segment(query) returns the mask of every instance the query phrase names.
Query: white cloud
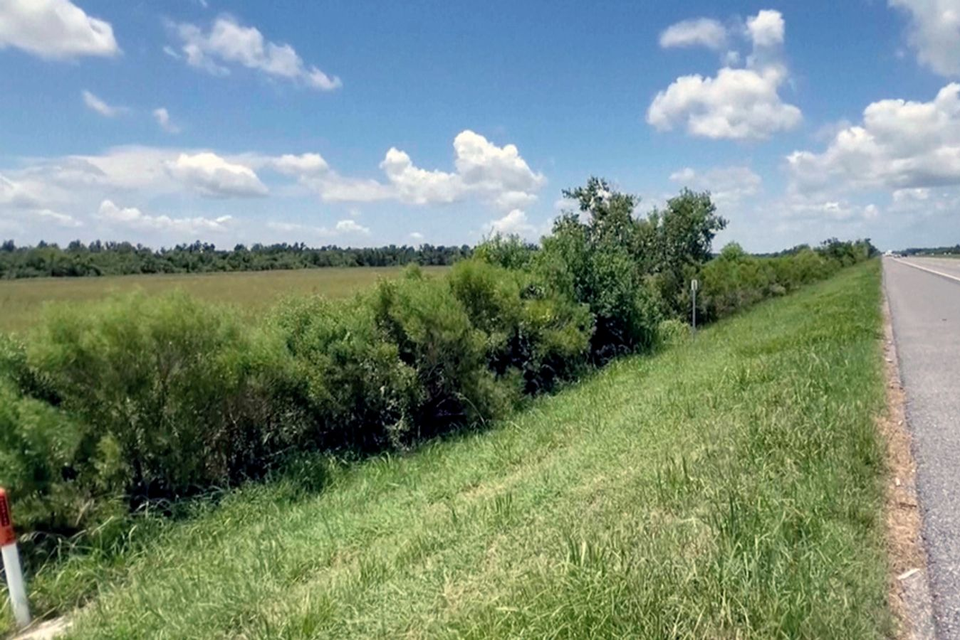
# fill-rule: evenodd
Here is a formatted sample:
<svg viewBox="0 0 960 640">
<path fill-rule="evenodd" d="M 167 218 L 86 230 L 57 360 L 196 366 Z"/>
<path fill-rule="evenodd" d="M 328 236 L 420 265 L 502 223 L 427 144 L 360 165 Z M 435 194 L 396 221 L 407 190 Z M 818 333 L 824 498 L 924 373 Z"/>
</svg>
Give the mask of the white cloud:
<svg viewBox="0 0 960 640">
<path fill-rule="evenodd" d="M 414 204 L 441 203 L 451 203 L 463 192 L 463 183 L 458 175 L 446 172 L 425 170 L 414 166 L 409 155 L 395 148 L 390 148 L 380 165 L 390 182 L 396 189 L 400 200 Z"/>
<path fill-rule="evenodd" d="M 685 20 L 670 26 L 661 33 L 659 41 L 661 48 L 667 48 L 701 46 L 718 51 L 727 46 L 727 29 L 715 19 L 699 18 L 697 19 Z"/>
<path fill-rule="evenodd" d="M 83 101 L 87 107 L 105 117 L 111 118 L 116 116 L 125 111 L 124 107 L 111 106 L 94 94 L 87 90 L 83 90 L 82 95 Z"/>
<path fill-rule="evenodd" d="M 787 69 L 779 60 L 779 49 L 784 37 L 784 23 L 779 11 L 764 10 L 747 20 L 746 32 L 753 44 L 753 51 L 747 60 L 747 68 L 722 67 L 715 77 L 705 77 L 698 74 L 679 77 L 666 89 L 657 94 L 647 110 L 646 121 L 660 131 L 667 131 L 682 125 L 691 135 L 717 139 L 752 140 L 766 139 L 775 133 L 792 129 L 800 124 L 802 117 L 800 109 L 783 101 L 778 92 L 788 79 Z M 724 56 L 728 64 L 739 60 L 739 54 L 731 51 Z"/>
<path fill-rule="evenodd" d="M 370 235 L 370 229 L 357 223 L 356 221 L 349 219 L 345 219 L 337 222 L 334 229 L 341 233 L 348 233 L 364 235 Z"/>
<path fill-rule="evenodd" d="M 518 235 L 524 237 L 528 237 L 536 234 L 536 227 L 529 222 L 526 213 L 520 209 L 515 209 L 504 216 L 487 224 L 486 229 L 494 234 L 511 235 Z"/>
<path fill-rule="evenodd" d="M 171 118 L 167 109 L 163 107 L 159 107 L 153 111 L 154 118 L 159 126 L 165 131 L 169 133 L 180 133 L 180 128 L 172 122 Z"/>
<path fill-rule="evenodd" d="M 323 200 L 331 202 L 370 202 L 390 199 L 413 205 L 428 205 L 447 204 L 473 198 L 488 202 L 504 210 L 530 204 L 537 200 L 536 192 L 547 182 L 543 175 L 532 171 L 513 143 L 500 147 L 473 131 L 465 130 L 454 139 L 455 172 L 418 168 L 407 153 L 394 147 L 389 149 L 380 165 L 386 177 L 386 183 L 372 179 L 345 177 L 330 168 L 326 161 L 317 154 L 254 159 L 254 163 L 266 164 L 283 173 L 299 176 L 301 183 L 316 191 Z"/>
<path fill-rule="evenodd" d="M 276 170 L 281 173 L 289 175 L 307 175 L 327 172 L 329 168 L 328 164 L 319 154 L 311 153 L 307 153 L 300 155 L 296 155 L 286 154 L 269 160 L 269 164 Z"/>
<path fill-rule="evenodd" d="M 213 219 L 204 217 L 174 218 L 164 215 L 149 215 L 134 207 L 121 208 L 108 199 L 101 202 L 97 215 L 98 219 L 109 224 L 133 229 L 176 232 L 183 235 L 192 235 L 210 232 L 221 232 L 227 229 L 227 224 L 232 220 L 231 216 L 221 216 Z"/>
<path fill-rule="evenodd" d="M 410 238 L 415 241 L 420 242 L 424 239 L 424 235 L 420 232 L 414 231 L 409 234 Z"/>
<path fill-rule="evenodd" d="M 781 45 L 784 41 L 785 23 L 781 13 L 774 10 L 760 10 L 757 15 L 749 18 L 746 23 L 747 31 L 755 47 L 773 47 Z"/>
<path fill-rule="evenodd" d="M 542 187 L 546 181 L 542 174 L 534 173 L 520 155 L 516 146 L 511 143 L 499 148 L 484 137 L 470 130 L 465 130 L 456 136 L 454 143 L 457 170 L 467 186 L 496 191 L 532 192 Z"/>
<path fill-rule="evenodd" d="M 255 172 L 247 166 L 228 162 L 223 158 L 211 152 L 202 152 L 194 155 L 183 153 L 174 161 L 167 163 L 167 169 L 173 177 L 191 186 L 204 195 L 212 197 L 246 197 L 263 196 L 268 193 L 268 189 L 260 180 Z"/>
<path fill-rule="evenodd" d="M 960 2 L 956 0 L 889 0 L 890 5 L 906 11 L 909 16 L 907 39 L 910 46 L 916 51 L 919 62 L 941 76 L 960 76 Z"/>
<path fill-rule="evenodd" d="M 681 185 L 697 190 L 710 190 L 713 201 L 721 208 L 730 207 L 738 205 L 745 199 L 755 196 L 760 192 L 762 185 L 762 178 L 746 166 L 733 166 L 712 168 L 700 173 L 691 168 L 685 168 L 670 175 L 670 180 Z"/>
<path fill-rule="evenodd" d="M 191 24 L 176 25 L 176 31 L 181 41 L 182 56 L 190 66 L 202 69 L 215 75 L 226 75 L 230 74 L 229 64 L 236 64 L 265 73 L 270 76 L 297 82 L 314 89 L 329 91 L 342 87 L 342 81 L 337 76 L 329 76 L 315 66 L 307 66 L 291 45 L 268 42 L 257 28 L 241 26 L 232 16 L 221 16 L 215 20 L 209 32 L 205 32 L 198 26 Z M 180 57 L 171 49 L 168 54 Z"/>
<path fill-rule="evenodd" d="M 801 110 L 782 101 L 777 91 L 786 79 L 785 71 L 775 67 L 769 67 L 764 70 L 721 68 L 715 78 L 693 75 L 680 77 L 664 91 L 659 92 L 648 109 L 647 122 L 662 131 L 672 130 L 676 125 L 685 125 L 689 134 L 716 139 L 765 139 L 777 132 L 792 129 L 799 125 L 802 119 Z"/>
<path fill-rule="evenodd" d="M 111 25 L 107 22 L 87 15 L 84 11 L 68 0 L 1 0 L 0 5 L 0 49 L 14 47 L 45 59 L 67 59 L 83 56 L 113 56 L 120 53 Z"/>
<path fill-rule="evenodd" d="M 868 189 L 902 190 L 953 185 L 960 185 L 960 84 L 953 83 L 944 87 L 930 103 L 899 100 L 882 100 L 865 107 L 862 124 L 847 127 L 836 134 L 823 152 L 797 151 L 787 157 L 792 190 L 797 192 Z"/>
</svg>

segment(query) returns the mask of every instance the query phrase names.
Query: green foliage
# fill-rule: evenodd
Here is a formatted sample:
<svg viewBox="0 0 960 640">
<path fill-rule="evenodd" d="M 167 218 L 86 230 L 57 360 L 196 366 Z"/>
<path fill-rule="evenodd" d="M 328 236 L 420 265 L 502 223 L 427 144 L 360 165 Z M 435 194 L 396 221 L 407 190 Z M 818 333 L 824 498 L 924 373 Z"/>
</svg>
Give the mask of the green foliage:
<svg viewBox="0 0 960 640">
<path fill-rule="evenodd" d="M 161 297 L 128 296 L 79 313 L 68 307 L 54 307 L 20 352 L 5 348 L 0 448 L 4 471 L 19 511 L 26 511 L 27 531 L 67 535 L 86 530 L 88 539 L 104 534 L 103 524 L 146 500 L 183 496 L 257 475 L 270 466 L 271 455 L 298 441 L 300 424 L 285 391 L 294 385 L 293 370 L 284 359 L 281 344 L 266 332 L 248 329 L 227 310 L 209 307 L 185 296 L 177 294 Z"/>
<path fill-rule="evenodd" d="M 545 288 L 533 274 L 500 268 L 485 263 L 478 259 L 461 261 L 453 269 L 449 278 L 454 296 L 461 302 L 475 326 L 484 334 L 488 367 L 501 377 L 517 371 L 523 377 L 525 393 L 532 394 L 553 389 L 559 382 L 573 378 L 586 366 L 589 355 L 590 340 L 593 330 L 593 316 L 586 307 Z"/>
<path fill-rule="evenodd" d="M 403 281 L 381 282 L 370 299 L 376 324 L 385 339 L 395 346 L 400 360 L 415 372 L 416 386 L 409 412 L 417 437 L 427 437 L 447 431 L 452 425 L 480 423 L 501 413 L 513 400 L 510 390 L 496 380 L 494 374 L 486 366 L 486 347 L 483 332 L 474 327 L 466 310 L 450 289 L 448 283 L 411 278 Z"/>
<path fill-rule="evenodd" d="M 203 303 L 182 293 L 117 297 L 98 305 L 53 307 L 22 341 L 0 336 L 0 482 L 10 486 L 25 533 L 108 543 L 129 528 L 128 511 L 260 477 L 295 456 L 318 451 L 367 454 L 402 448 L 505 415 L 525 397 L 550 391 L 618 355 L 644 352 L 685 339 L 690 278 L 701 277 L 700 314 L 708 321 L 824 278 L 871 255 L 870 244 L 829 241 L 814 251 L 806 247 L 777 258 L 755 258 L 732 244 L 711 261 L 711 241 L 724 224 L 707 195 L 685 191 L 645 218 L 635 216 L 639 199 L 593 177 L 585 186 L 564 193 L 579 202 L 580 213 L 561 215 L 538 251 L 517 238 L 492 237 L 477 248 L 475 258 L 460 260 L 445 278 L 430 278 L 414 260 L 397 281 L 381 281 L 372 292 L 336 303 L 315 297 L 288 298 L 260 322 L 249 322 L 231 309 Z M 225 256 L 202 246 L 184 250 L 206 268 L 242 257 L 274 255 L 269 248 L 237 249 Z M 115 248 L 135 263 L 150 257 Z M 311 255 L 304 247 L 286 247 L 301 258 Z M 70 245 L 78 256 L 93 249 Z M 21 251 L 5 244 L 7 255 Z"/>
<path fill-rule="evenodd" d="M 333 302 L 317 297 L 307 298 L 290 298 L 280 305 L 274 317 L 274 323 L 295 363 L 295 378 L 298 382 L 297 394 L 309 417 L 311 446 L 319 449 L 346 447 L 363 451 L 374 451 L 390 445 L 409 428 L 408 415 L 417 394 L 415 370 L 400 360 L 398 347 L 384 338 L 378 330 L 372 307 L 359 300 Z"/>
<path fill-rule="evenodd" d="M 873 255 L 868 241 L 846 242 L 831 240 L 815 251 L 805 247 L 776 257 L 757 257 L 746 254 L 740 246 L 734 243 L 726 245 L 717 258 L 705 264 L 698 275 L 702 281 L 702 288 L 698 300 L 698 312 L 705 321 L 713 320 L 736 312 L 766 298 L 782 295 L 805 285 L 822 280 L 834 274 L 842 268 L 867 259 Z"/>
<path fill-rule="evenodd" d="M 72 638 L 359 638 L 380 637 L 721 639 L 888 638 L 897 635 L 887 604 L 889 570 L 884 547 L 882 442 L 874 420 L 885 404 L 877 337 L 881 325 L 879 264 L 856 266 L 823 283 L 706 329 L 682 348 L 622 360 L 557 396 L 544 398 L 489 431 L 426 446 L 414 455 L 382 455 L 355 465 L 298 465 L 289 472 L 325 486 L 319 493 L 301 490 L 298 476 L 240 489 L 196 517 L 182 521 L 119 560 L 71 565 L 31 581 L 38 610 L 63 609 L 73 586 L 85 588 L 95 601 L 72 613 Z"/>
<path fill-rule="evenodd" d="M 648 285 L 643 260 L 637 258 L 644 226 L 634 219 L 633 212 L 638 200 L 633 196 L 613 191 L 606 182 L 593 177 L 585 187 L 565 192 L 566 197 L 578 199 L 582 215 L 565 214 L 555 222 L 552 235 L 544 238 L 542 250 L 536 256 L 534 269 L 552 290 L 588 307 L 595 318 L 595 329 L 591 342 L 592 358 L 599 363 L 620 354 L 645 350 L 653 346 L 660 317 L 657 293 Z"/>
<path fill-rule="evenodd" d="M 513 235 L 505 236 L 501 234 L 496 234 L 480 243 L 473 251 L 473 256 L 482 261 L 509 269 L 519 270 L 528 268 L 538 248 L 537 245 L 530 244 L 522 240 L 519 236 Z"/>
</svg>

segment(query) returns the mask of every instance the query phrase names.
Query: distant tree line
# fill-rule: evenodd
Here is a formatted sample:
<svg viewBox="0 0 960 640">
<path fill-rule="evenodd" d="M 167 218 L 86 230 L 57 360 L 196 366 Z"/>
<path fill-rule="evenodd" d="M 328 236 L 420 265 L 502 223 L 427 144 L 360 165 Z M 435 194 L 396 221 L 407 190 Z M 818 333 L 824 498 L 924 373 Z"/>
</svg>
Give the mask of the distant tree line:
<svg viewBox="0 0 960 640">
<path fill-rule="evenodd" d="M 954 246 L 950 246 L 930 248 L 908 248 L 900 252 L 904 255 L 960 255 L 960 243 Z"/>
<path fill-rule="evenodd" d="M 415 263 L 424 266 L 450 265 L 462 258 L 471 256 L 470 246 L 438 246 L 424 244 L 417 247 L 392 245 L 372 248 L 343 248 L 331 245 L 318 248 L 309 247 L 303 243 L 255 244 L 249 247 L 238 243 L 232 250 L 218 249 L 214 244 L 197 242 L 157 250 L 128 242 L 103 242 L 96 240 L 88 245 L 76 239 L 65 248 L 43 242 L 33 246 L 16 246 L 12 239 L 0 243 L 0 279 L 43 277 L 82 277 L 112 275 L 282 270 L 334 267 L 389 267 Z"/>
</svg>

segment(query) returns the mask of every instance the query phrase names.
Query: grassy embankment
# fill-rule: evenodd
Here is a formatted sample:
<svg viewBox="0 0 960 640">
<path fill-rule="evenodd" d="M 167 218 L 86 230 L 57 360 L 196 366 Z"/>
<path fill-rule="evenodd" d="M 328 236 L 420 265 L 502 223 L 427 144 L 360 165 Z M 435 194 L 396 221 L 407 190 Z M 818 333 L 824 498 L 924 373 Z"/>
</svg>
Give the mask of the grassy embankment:
<svg viewBox="0 0 960 640">
<path fill-rule="evenodd" d="M 65 585 L 89 578 L 98 595 L 76 618 L 77 637 L 509 637 L 879 637 L 889 633 L 882 530 L 882 452 L 873 419 L 884 407 L 880 351 L 879 264 L 875 259 L 791 296 L 760 305 L 658 355 L 623 359 L 572 389 L 535 401 L 532 407 L 486 431 L 427 446 L 408 456 L 381 457 L 350 467 L 325 466 L 325 471 L 235 491 L 217 508 L 190 521 L 170 524 L 147 548 L 107 567 L 80 557 L 35 581 L 37 601 L 54 606 Z"/>
<path fill-rule="evenodd" d="M 225 273 L 113 276 L 94 278 L 33 278 L 18 280 L 0 280 L 0 331 L 19 331 L 27 329 L 37 320 L 45 302 L 87 303 L 101 300 L 112 294 L 141 290 L 153 294 L 180 289 L 204 301 L 233 304 L 252 313 L 263 311 L 284 295 L 299 294 L 321 294 L 329 298 L 340 298 L 352 295 L 362 288 L 371 286 L 381 277 L 395 277 L 401 273 L 401 267 L 375 268 L 371 267 L 331 268 L 315 269 Z M 424 271 L 429 274 L 444 273 L 450 267 L 425 267 Z"/>
</svg>

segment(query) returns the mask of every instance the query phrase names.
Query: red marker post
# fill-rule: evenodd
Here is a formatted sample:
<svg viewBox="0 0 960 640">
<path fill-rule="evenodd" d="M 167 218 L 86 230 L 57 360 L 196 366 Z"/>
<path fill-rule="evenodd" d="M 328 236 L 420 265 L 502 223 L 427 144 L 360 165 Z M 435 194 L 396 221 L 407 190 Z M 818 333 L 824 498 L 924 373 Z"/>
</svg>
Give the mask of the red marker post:
<svg viewBox="0 0 960 640">
<path fill-rule="evenodd" d="M 21 629 L 30 624 L 31 619 L 25 585 L 16 540 L 8 498 L 5 490 L 0 487 L 0 547 L 9 595 L 16 622 Z"/>
</svg>

